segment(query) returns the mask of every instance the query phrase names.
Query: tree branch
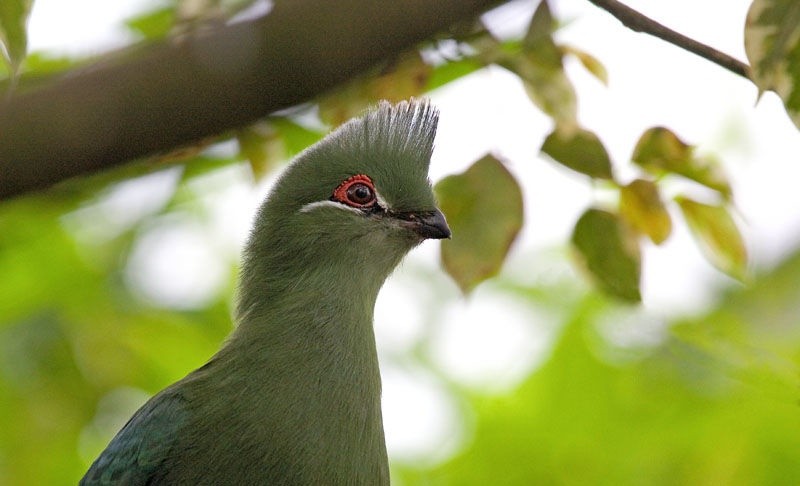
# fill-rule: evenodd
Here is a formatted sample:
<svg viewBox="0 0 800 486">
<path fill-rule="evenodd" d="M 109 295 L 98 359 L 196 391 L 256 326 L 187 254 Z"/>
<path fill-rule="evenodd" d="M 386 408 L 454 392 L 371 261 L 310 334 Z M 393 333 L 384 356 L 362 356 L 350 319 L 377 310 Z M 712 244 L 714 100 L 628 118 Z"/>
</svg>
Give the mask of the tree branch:
<svg viewBox="0 0 800 486">
<path fill-rule="evenodd" d="M 647 33 L 686 50 L 706 59 L 732 72 L 750 80 L 750 69 L 748 65 L 735 58 L 681 34 L 647 17 L 616 0 L 588 0 L 594 5 L 608 12 L 633 31 Z"/>
<path fill-rule="evenodd" d="M 129 50 L 87 68 L 77 69 L 28 90 L 21 88 L 7 98 L 0 94 L 0 200 L 42 188 L 68 178 L 109 168 L 139 157 L 179 147 L 252 122 L 271 113 L 308 100 L 458 22 L 477 16 L 501 0 L 394 0 L 386 3 L 369 0 L 295 0 L 276 2 L 273 10 L 261 18 L 228 26 L 182 40 L 170 40 Z"/>
</svg>

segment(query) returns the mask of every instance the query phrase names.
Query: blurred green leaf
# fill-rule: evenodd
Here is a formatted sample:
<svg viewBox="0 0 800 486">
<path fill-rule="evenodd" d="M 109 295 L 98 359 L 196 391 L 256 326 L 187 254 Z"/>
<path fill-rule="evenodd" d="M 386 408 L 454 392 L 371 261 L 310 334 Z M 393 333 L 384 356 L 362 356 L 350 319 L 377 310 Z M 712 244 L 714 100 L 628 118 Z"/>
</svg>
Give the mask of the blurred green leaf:
<svg viewBox="0 0 800 486">
<path fill-rule="evenodd" d="M 710 205 L 698 202 L 684 196 L 680 196 L 675 198 L 699 246 L 710 263 L 723 272 L 732 277 L 739 280 L 744 280 L 747 272 L 748 260 L 746 247 L 742 236 L 734 220 L 726 207 L 719 205 Z"/>
<path fill-rule="evenodd" d="M 240 156 L 248 161 L 256 179 L 260 179 L 274 170 L 276 166 L 297 154 L 323 137 L 325 132 L 311 130 L 302 126 L 288 118 L 276 116 L 237 131 L 236 137 L 240 150 Z"/>
<path fill-rule="evenodd" d="M 212 157 L 201 154 L 190 158 L 185 161 L 183 165 L 184 168 L 180 178 L 185 181 L 198 177 L 204 176 L 210 173 L 232 164 L 241 163 L 239 159 L 231 157 Z"/>
<path fill-rule="evenodd" d="M 556 127 L 552 133 L 547 136 L 541 148 L 542 151 L 556 161 L 571 169 L 594 178 L 613 180 L 611 163 L 608 153 L 599 138 L 592 132 L 583 128 L 571 129 Z"/>
<path fill-rule="evenodd" d="M 673 333 L 713 354 L 728 371 L 748 380 L 755 389 L 769 393 L 789 403 L 797 401 L 797 379 L 800 368 L 800 328 L 797 324 L 800 313 L 800 301 L 797 297 L 800 278 L 800 252 L 796 248 L 793 253 L 768 271 L 756 276 L 747 286 L 732 287 L 722 295 L 716 308 L 706 314 L 677 323 L 672 329 Z M 752 381 L 754 368 L 763 374 Z"/>
<path fill-rule="evenodd" d="M 636 302 L 641 300 L 639 287 L 641 270 L 641 258 L 638 240 L 617 214 L 591 207 L 580 217 L 575 226 L 571 240 L 578 253 L 579 260 L 604 292 L 627 301 Z"/>
<path fill-rule="evenodd" d="M 613 361 L 607 357 L 620 348 L 598 332 L 603 321 L 619 321 L 619 310 L 590 297 L 571 307 L 545 363 L 533 371 L 518 389 L 500 394 L 474 393 L 457 397 L 466 403 L 465 440 L 454 457 L 441 464 L 393 464 L 399 483 L 437 486 L 460 485 L 672 485 L 713 485 L 740 486 L 800 483 L 797 453 L 800 448 L 800 423 L 797 419 L 796 366 L 793 381 L 783 385 L 783 394 L 777 397 L 731 375 L 727 366 L 720 366 L 717 356 L 692 343 L 667 335 L 633 360 Z M 740 328 L 730 325 L 733 319 L 726 319 L 724 335 L 714 322 L 719 315 L 715 312 L 681 327 L 693 332 L 707 331 L 709 341 L 716 343 L 715 351 L 725 349 Z M 796 331 L 796 288 L 776 309 L 774 299 L 766 308 L 787 312 Z M 749 348 L 750 358 L 735 363 L 741 372 L 766 357 L 766 350 Z M 644 313 L 632 322 L 628 336 L 641 335 L 637 330 L 657 318 Z M 761 319 L 752 324 L 753 329 L 760 327 Z M 747 319 L 736 310 L 736 318 Z M 736 347 L 747 348 L 747 340 Z"/>
<path fill-rule="evenodd" d="M 274 168 L 278 163 L 286 158 L 286 150 L 275 128 L 268 122 L 260 122 L 238 130 L 236 136 L 240 151 L 240 156 L 249 161 L 252 172 L 256 180 L 260 180 Z"/>
<path fill-rule="evenodd" d="M 53 311 L 44 310 L 9 326 L 0 327 L 0 366 L 3 371 L 0 375 L 0 420 L 4 424 L 0 429 L 0 474 L 3 484 L 13 485 L 73 483 L 84 467 L 76 459 L 76 444 L 86 411 L 91 409 L 95 397 L 94 390 L 83 378 L 70 338 L 73 330 L 70 324 Z"/>
<path fill-rule="evenodd" d="M 531 64 L 521 60 L 515 69 L 516 73 L 522 77 L 525 82 L 524 86 L 527 94 L 538 107 L 553 118 L 556 124 L 562 126 L 573 126 L 577 124 L 577 99 L 571 83 L 563 71 L 553 71 L 546 74 Z"/>
<path fill-rule="evenodd" d="M 67 206 L 59 206 L 58 200 L 48 201 L 44 198 L 30 197 L 0 205 L 0 265 L 4 276 L 0 281 L 0 325 L 12 322 L 34 312 L 38 309 L 79 302 L 85 299 L 91 300 L 94 289 L 89 283 L 96 277 L 95 273 L 82 262 L 74 241 L 57 219 Z M 72 280 L 85 282 L 77 287 Z"/>
<path fill-rule="evenodd" d="M 551 14 L 548 2 L 543 0 L 536 9 L 522 43 L 523 53 L 507 53 L 495 62 L 515 73 L 522 79 L 528 96 L 541 110 L 553 118 L 557 125 L 568 127 L 577 126 L 577 98 L 572 84 L 564 72 L 562 58 L 562 51 L 554 42 L 552 34 L 556 26 Z"/>
<path fill-rule="evenodd" d="M 523 39 L 523 46 L 526 51 L 536 53 L 536 59 L 545 64 L 552 66 L 561 65 L 562 59 L 562 54 L 560 49 L 556 45 L 553 39 L 552 35 L 556 30 L 557 26 L 550 9 L 548 0 L 542 0 L 537 7 L 532 17 L 525 35 Z"/>
<path fill-rule="evenodd" d="M 671 232 L 672 226 L 670 216 L 661 198 L 658 187 L 650 180 L 638 179 L 620 188 L 620 214 L 634 229 L 646 235 L 656 244 L 660 244 L 666 240 Z"/>
<path fill-rule="evenodd" d="M 418 51 L 412 50 L 403 55 L 390 65 L 384 68 L 376 78 L 370 82 L 370 94 L 373 99 L 397 102 L 413 97 L 421 95 L 424 91 L 432 72 L 432 67 L 425 63 Z"/>
<path fill-rule="evenodd" d="M 745 50 L 751 66 L 751 77 L 761 91 L 772 90 L 780 96 L 789 115 L 796 126 L 800 127 L 800 4 L 794 0 L 754 0 L 750 7 L 746 21 L 744 33 Z"/>
<path fill-rule="evenodd" d="M 2 0 L 0 3 L 0 42 L 3 48 L 5 59 L 13 76 L 25 57 L 27 50 L 27 21 L 32 6 L 33 0 Z"/>
<path fill-rule="evenodd" d="M 443 241 L 441 247 L 441 255 L 443 266 L 466 295 L 478 284 L 499 272 L 510 248 L 523 223 L 523 205 L 521 189 L 513 176 L 497 158 L 487 154 L 461 174 L 448 176 L 435 185 L 435 190 L 440 206 L 446 217 L 453 233 L 452 239 Z"/>
<path fill-rule="evenodd" d="M 166 37 L 170 32 L 175 22 L 176 18 L 175 6 L 168 6 L 153 10 L 127 20 L 125 23 L 128 28 L 141 35 L 146 39 L 152 40 Z"/>
<path fill-rule="evenodd" d="M 678 174 L 719 192 L 724 198 L 729 199 L 732 194 L 732 189 L 718 161 L 710 157 L 699 157 L 694 154 L 694 147 L 685 143 L 666 127 L 653 127 L 643 133 L 636 145 L 632 158 L 635 163 L 652 174 L 660 176 L 666 173 Z"/>
<path fill-rule="evenodd" d="M 607 86 L 608 84 L 608 73 L 605 67 L 600 60 L 588 53 L 576 47 L 567 45 L 562 45 L 561 47 L 564 53 L 574 56 L 582 64 L 585 69 L 602 83 Z"/>
<path fill-rule="evenodd" d="M 74 59 L 67 57 L 59 57 L 39 52 L 33 52 L 24 59 L 25 69 L 29 72 L 38 75 L 43 75 L 63 71 L 71 67 L 75 66 L 76 62 Z"/>
<path fill-rule="evenodd" d="M 277 131 L 281 138 L 287 157 L 291 157 L 299 153 L 309 146 L 318 141 L 326 134 L 324 131 L 313 130 L 301 125 L 289 118 L 281 117 L 270 117 L 269 122 Z"/>
<path fill-rule="evenodd" d="M 322 121 L 332 126 L 337 126 L 354 117 L 359 115 L 371 105 L 380 100 L 396 102 L 421 95 L 424 91 L 434 69 L 426 64 L 417 50 L 413 49 L 406 52 L 390 64 L 350 82 L 338 89 L 325 95 L 319 102 L 319 115 Z"/>
<path fill-rule="evenodd" d="M 434 67 L 427 82 L 426 91 L 433 90 L 476 71 L 484 67 L 484 64 L 473 58 L 465 58 L 453 61 L 448 61 L 440 65 Z"/>
</svg>

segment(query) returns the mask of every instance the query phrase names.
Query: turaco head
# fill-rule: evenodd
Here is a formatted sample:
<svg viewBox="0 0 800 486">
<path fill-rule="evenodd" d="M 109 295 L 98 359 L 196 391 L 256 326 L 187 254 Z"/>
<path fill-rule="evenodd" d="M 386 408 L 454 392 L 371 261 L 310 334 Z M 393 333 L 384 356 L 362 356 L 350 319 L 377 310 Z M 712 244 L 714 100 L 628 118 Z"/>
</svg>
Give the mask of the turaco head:
<svg viewBox="0 0 800 486">
<path fill-rule="evenodd" d="M 280 177 L 259 212 L 246 249 L 242 278 L 240 311 L 252 304 L 249 299 L 264 299 L 264 292 L 282 292 L 288 289 L 326 286 L 330 289 L 352 286 L 353 291 L 375 292 L 407 252 L 426 238 L 449 238 L 450 232 L 444 217 L 437 207 L 428 176 L 428 170 L 438 118 L 438 111 L 425 101 L 413 100 L 393 104 L 383 102 L 360 118 L 351 120 L 299 155 Z"/>
</svg>

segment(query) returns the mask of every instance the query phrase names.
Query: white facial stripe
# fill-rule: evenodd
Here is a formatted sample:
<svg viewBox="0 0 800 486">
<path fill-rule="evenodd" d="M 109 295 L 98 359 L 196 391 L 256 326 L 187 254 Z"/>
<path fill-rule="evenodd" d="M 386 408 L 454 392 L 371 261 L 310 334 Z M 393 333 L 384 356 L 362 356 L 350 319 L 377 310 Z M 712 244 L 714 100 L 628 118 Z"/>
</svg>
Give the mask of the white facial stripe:
<svg viewBox="0 0 800 486">
<path fill-rule="evenodd" d="M 375 191 L 377 203 L 384 211 L 388 211 L 389 207 L 387 203 L 377 191 Z"/>
<path fill-rule="evenodd" d="M 353 207 L 331 200 L 324 200 L 322 201 L 317 201 L 304 205 L 300 210 L 301 213 L 306 213 L 314 211 L 319 208 L 328 207 L 334 207 L 339 209 L 348 210 L 362 215 L 362 211 L 358 208 Z M 384 211 L 388 211 L 388 205 L 384 199 L 376 192 L 377 203 Z"/>
<path fill-rule="evenodd" d="M 327 200 L 322 201 L 318 201 L 306 204 L 300 210 L 301 213 L 306 213 L 314 211 L 320 208 L 327 207 L 331 207 L 343 210 L 354 211 L 352 212 L 360 213 L 359 209 L 342 204 L 335 201 Z"/>
</svg>

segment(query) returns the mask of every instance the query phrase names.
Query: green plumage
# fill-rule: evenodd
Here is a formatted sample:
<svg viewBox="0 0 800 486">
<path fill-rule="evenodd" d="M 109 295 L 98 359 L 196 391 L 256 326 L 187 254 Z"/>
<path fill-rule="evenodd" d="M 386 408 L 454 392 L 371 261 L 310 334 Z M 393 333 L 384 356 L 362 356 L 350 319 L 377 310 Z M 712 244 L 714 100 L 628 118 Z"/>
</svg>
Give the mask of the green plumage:
<svg viewBox="0 0 800 486">
<path fill-rule="evenodd" d="M 438 116 L 436 110 L 424 102 L 411 101 L 392 106 L 386 102 L 363 117 L 350 121 L 298 156 L 280 178 L 259 211 L 245 251 L 240 283 L 236 328 L 219 352 L 202 367 L 149 400 L 117 435 L 83 478 L 82 484 L 341 484 L 378 485 L 390 482 L 380 408 L 380 378 L 372 324 L 373 308 L 380 287 L 406 253 L 425 238 L 449 237 L 447 226 L 436 208 L 427 173 Z M 333 191 L 349 178 L 362 174 L 372 180 L 377 199 L 367 210 L 332 200 Z"/>
</svg>

